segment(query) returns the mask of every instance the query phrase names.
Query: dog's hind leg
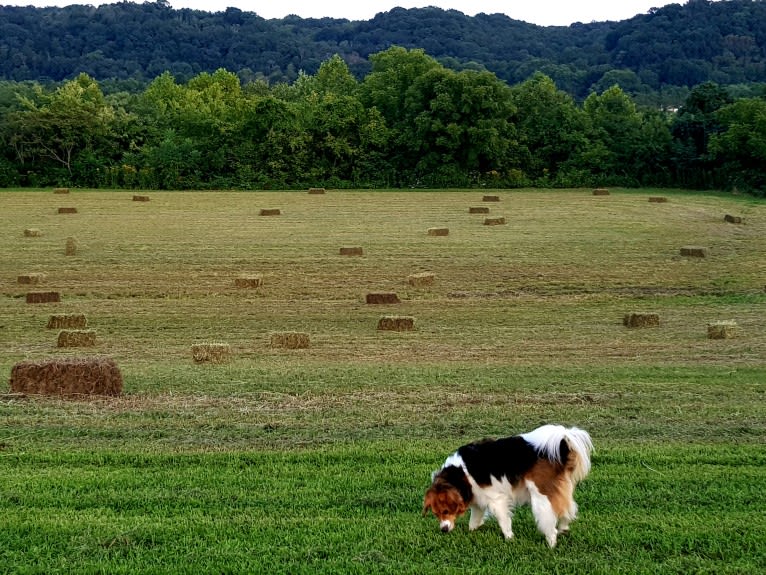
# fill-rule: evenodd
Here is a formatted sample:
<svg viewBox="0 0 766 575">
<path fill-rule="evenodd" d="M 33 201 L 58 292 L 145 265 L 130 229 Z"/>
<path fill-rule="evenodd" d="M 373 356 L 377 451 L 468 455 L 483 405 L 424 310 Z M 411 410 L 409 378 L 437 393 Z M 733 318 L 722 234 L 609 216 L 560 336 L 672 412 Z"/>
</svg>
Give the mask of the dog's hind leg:
<svg viewBox="0 0 766 575">
<path fill-rule="evenodd" d="M 550 500 L 544 495 L 539 490 L 533 481 L 527 480 L 525 483 L 529 492 L 532 511 L 535 518 L 538 529 L 545 537 L 548 544 L 551 548 L 555 547 L 557 540 L 557 528 L 558 518 L 552 507 Z"/>
</svg>

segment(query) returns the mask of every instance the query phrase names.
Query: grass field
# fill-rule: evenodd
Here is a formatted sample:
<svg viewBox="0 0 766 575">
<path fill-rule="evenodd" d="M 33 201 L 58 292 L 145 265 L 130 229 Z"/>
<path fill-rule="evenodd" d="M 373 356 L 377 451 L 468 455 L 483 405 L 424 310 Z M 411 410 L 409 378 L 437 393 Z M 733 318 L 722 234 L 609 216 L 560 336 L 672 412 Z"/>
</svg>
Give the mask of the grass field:
<svg viewBox="0 0 766 575">
<path fill-rule="evenodd" d="M 0 382 L 0 573 L 709 573 L 748 574 L 766 571 L 766 204 L 748 197 L 657 190 L 617 191 L 597 198 L 588 190 L 500 191 L 500 203 L 482 203 L 481 191 L 401 192 L 151 192 L 149 202 L 132 202 L 132 192 L 76 191 L 64 196 L 42 191 L 0 191 L 0 370 L 8 380 L 13 364 L 23 360 L 106 355 L 116 360 L 125 379 L 120 398 L 16 397 Z M 555 550 L 548 549 L 527 508 L 517 511 L 512 542 L 504 542 L 495 522 L 469 534 L 466 519 L 448 536 L 419 512 L 430 475 L 457 446 L 470 440 L 525 431 L 546 421 L 577 425 L 590 431 L 596 445 L 592 473 L 576 492 L 581 516 Z M 45 329 L 51 314 L 84 313 L 98 338 L 93 348 L 56 348 L 56 330 Z M 193 363 L 190 346 L 206 342 L 230 344 L 233 358 L 222 365 Z M 310 334 L 309 349 L 271 349 L 271 333 L 294 330 Z M 394 333 L 375 329 L 381 315 L 413 316 L 416 330 Z M 621 319 L 631 312 L 660 314 L 657 328 L 627 329 Z M 709 322 L 736 320 L 736 338 L 708 340 Z M 28 291 L 59 291 L 61 303 L 26 304 Z M 402 302 L 383 306 L 364 303 L 369 292 L 396 292 Z M 488 227 L 468 207 L 484 205 L 508 224 Z M 406 279 L 418 271 L 435 273 L 433 286 L 413 288 Z M 260 288 L 237 288 L 235 278 L 254 273 L 264 277 Z M 682 245 L 708 248 L 704 259 L 680 256 Z M 45 273 L 40 285 L 20 285 L 18 275 Z M 362 246 L 363 256 L 340 256 L 342 246 Z M 429 227 L 449 227 L 448 237 L 427 236 Z M 64 255 L 69 237 L 76 238 L 76 254 Z M 725 213 L 743 217 L 741 225 L 724 222 Z M 77 214 L 57 214 L 58 207 L 77 207 Z M 259 216 L 260 210 L 275 208 L 280 216 Z M 40 237 L 24 237 L 29 228 L 40 229 Z M 649 203 L 657 194 L 668 197 L 667 203 Z"/>
</svg>

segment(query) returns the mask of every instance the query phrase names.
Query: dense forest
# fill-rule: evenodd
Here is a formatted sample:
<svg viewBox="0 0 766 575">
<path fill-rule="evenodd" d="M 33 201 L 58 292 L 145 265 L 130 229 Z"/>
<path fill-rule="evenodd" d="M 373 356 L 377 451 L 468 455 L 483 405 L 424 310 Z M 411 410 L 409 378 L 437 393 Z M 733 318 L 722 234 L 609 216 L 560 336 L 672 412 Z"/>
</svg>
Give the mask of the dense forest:
<svg viewBox="0 0 766 575">
<path fill-rule="evenodd" d="M 678 106 L 687 96 L 690 87 L 709 81 L 728 86 L 766 82 L 766 0 L 690 0 L 684 4 L 672 4 L 620 22 L 576 23 L 566 27 L 542 27 L 518 21 L 500 14 L 467 16 L 455 10 L 397 8 L 366 21 L 289 18 L 268 20 L 232 7 L 215 13 L 187 9 L 173 10 L 166 1 L 41 8 L 0 6 L 0 80 L 58 82 L 85 73 L 100 82 L 103 90 L 140 89 L 166 71 L 183 83 L 203 72 L 212 73 L 220 67 L 235 73 L 243 83 L 264 79 L 270 84 L 295 81 L 301 71 L 314 75 L 322 62 L 338 53 L 359 81 L 372 70 L 370 56 L 394 46 L 421 48 L 443 65 L 455 70 L 488 70 L 509 84 L 523 82 L 539 71 L 554 80 L 557 86 L 581 102 L 591 93 L 617 84 L 638 102 Z"/>
<path fill-rule="evenodd" d="M 301 73 L 290 83 L 243 82 L 236 73 L 223 68 L 182 81 L 165 71 L 141 90 L 105 93 L 97 80 L 85 73 L 52 87 L 35 81 L 0 81 L 0 187 L 63 185 L 108 188 L 178 189 L 276 189 L 313 187 L 563 187 L 609 185 L 739 189 L 763 196 L 766 189 L 766 93 L 744 97 L 710 81 L 692 87 L 678 111 L 638 105 L 617 83 L 578 102 L 541 71 L 512 86 L 487 70 L 449 68 L 422 50 L 395 46 L 369 56 L 369 72 L 359 79 L 338 54 L 323 61 L 314 74 Z"/>
</svg>

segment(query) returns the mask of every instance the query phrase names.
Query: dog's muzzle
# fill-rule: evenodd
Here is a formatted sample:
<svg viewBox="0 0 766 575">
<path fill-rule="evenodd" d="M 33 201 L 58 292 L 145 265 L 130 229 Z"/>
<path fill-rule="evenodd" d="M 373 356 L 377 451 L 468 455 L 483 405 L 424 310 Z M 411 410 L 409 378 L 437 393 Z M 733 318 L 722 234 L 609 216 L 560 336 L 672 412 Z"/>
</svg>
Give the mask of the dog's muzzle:
<svg viewBox="0 0 766 575">
<path fill-rule="evenodd" d="M 440 528 L 443 533 L 448 533 L 454 528 L 454 524 L 450 521 L 446 520 L 440 522 Z"/>
</svg>

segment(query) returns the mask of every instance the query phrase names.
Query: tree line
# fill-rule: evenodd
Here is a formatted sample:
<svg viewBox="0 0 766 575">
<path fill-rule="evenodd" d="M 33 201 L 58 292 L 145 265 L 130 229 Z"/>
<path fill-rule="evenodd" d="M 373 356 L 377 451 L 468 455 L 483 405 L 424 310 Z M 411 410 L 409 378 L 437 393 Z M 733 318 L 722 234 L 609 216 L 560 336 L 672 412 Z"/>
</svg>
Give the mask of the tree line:
<svg viewBox="0 0 766 575">
<path fill-rule="evenodd" d="M 618 84 L 593 93 L 580 103 L 542 72 L 512 86 L 485 70 L 452 70 L 421 50 L 393 47 L 370 56 L 370 72 L 359 81 L 338 54 L 322 62 L 315 74 L 300 73 L 293 83 L 241 82 L 237 74 L 223 69 L 199 74 L 182 83 L 167 71 L 156 78 L 141 92 L 104 93 L 96 80 L 84 73 L 53 88 L 34 82 L 0 82 L 0 186 L 58 186 L 158 189 L 297 189 L 315 186 L 346 188 L 473 187 L 680 186 L 692 188 L 735 188 L 763 195 L 766 188 L 766 95 L 734 98 L 726 88 L 710 82 L 695 86 L 678 111 L 640 106 Z"/>
<path fill-rule="evenodd" d="M 184 83 L 201 73 L 224 68 L 237 74 L 243 83 L 262 79 L 270 84 L 295 82 L 301 70 L 314 75 L 323 61 L 338 53 L 359 80 L 371 71 L 370 56 L 393 46 L 420 48 L 449 68 L 488 70 L 511 85 L 523 82 L 539 70 L 554 80 L 557 86 L 582 102 L 592 91 L 602 92 L 616 83 L 639 103 L 679 105 L 693 86 L 710 81 L 748 91 L 750 84 L 766 82 L 766 0 L 689 0 L 684 4 L 672 4 L 620 22 L 575 23 L 570 26 L 540 27 L 497 14 L 479 14 L 471 18 L 457 11 L 434 8 L 394 9 L 365 22 L 326 18 L 304 19 L 293 16 L 267 20 L 254 13 L 231 8 L 215 12 L 171 8 L 166 0 L 145 3 L 123 2 L 98 6 L 84 5 L 45 8 L 0 6 L 0 80 L 60 82 L 84 72 L 112 91 L 107 79 L 119 88 L 143 88 L 165 70 Z"/>
</svg>

